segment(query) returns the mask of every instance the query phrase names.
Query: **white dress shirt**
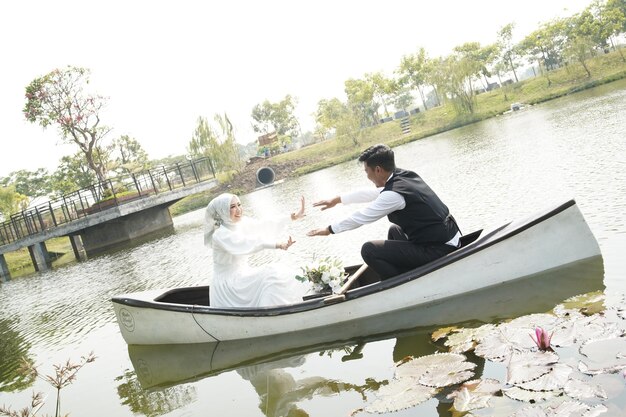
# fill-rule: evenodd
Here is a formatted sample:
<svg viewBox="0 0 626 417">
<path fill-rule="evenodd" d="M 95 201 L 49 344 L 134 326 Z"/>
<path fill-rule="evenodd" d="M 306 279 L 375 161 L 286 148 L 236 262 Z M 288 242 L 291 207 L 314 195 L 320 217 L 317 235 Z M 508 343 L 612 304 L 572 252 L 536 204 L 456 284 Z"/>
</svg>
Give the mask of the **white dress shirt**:
<svg viewBox="0 0 626 417">
<path fill-rule="evenodd" d="M 401 210 L 406 207 L 406 201 L 402 195 L 394 191 L 389 190 L 383 191 L 383 186 L 378 188 L 365 188 L 339 195 L 343 204 L 350 204 L 371 202 L 369 205 L 355 212 L 346 218 L 338 222 L 331 224 L 332 232 L 339 233 L 354 229 L 366 224 L 372 223 L 382 218 L 395 211 Z M 460 232 L 458 232 L 451 240 L 445 243 L 452 246 L 457 247 L 459 243 Z"/>
</svg>

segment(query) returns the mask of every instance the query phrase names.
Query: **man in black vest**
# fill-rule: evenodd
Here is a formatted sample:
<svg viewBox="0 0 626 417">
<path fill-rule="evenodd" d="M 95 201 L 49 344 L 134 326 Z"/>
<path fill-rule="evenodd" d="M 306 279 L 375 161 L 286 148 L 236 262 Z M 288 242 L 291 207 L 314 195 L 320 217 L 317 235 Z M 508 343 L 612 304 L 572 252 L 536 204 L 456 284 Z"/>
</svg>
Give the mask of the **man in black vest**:
<svg viewBox="0 0 626 417">
<path fill-rule="evenodd" d="M 338 203 L 345 204 L 371 202 L 368 206 L 354 213 L 345 219 L 323 228 L 311 230 L 308 236 L 322 236 L 347 231 L 375 221 L 386 215 L 392 224 L 388 233 L 388 240 L 367 241 L 362 247 L 361 254 L 365 263 L 380 275 L 382 279 L 387 279 L 425 264 L 452 252 L 458 247 L 461 234 L 447 207 L 424 181 L 414 172 L 396 168 L 393 150 L 383 143 L 371 147 L 362 152 L 358 161 L 364 163 L 364 169 L 368 179 L 373 182 L 376 188 L 360 190 L 313 203 L 323 210 L 334 207 Z"/>
</svg>

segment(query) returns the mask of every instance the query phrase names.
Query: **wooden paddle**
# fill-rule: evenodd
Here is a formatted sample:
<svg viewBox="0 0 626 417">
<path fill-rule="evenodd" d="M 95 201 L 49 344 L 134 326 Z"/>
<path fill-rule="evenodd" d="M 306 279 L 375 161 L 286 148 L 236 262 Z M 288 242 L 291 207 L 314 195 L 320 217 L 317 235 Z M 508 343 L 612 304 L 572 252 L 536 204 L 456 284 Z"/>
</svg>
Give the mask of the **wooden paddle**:
<svg viewBox="0 0 626 417">
<path fill-rule="evenodd" d="M 327 304 L 345 300 L 345 293 L 350 287 L 367 269 L 368 265 L 364 263 L 359 268 L 352 276 L 351 275 L 337 293 L 331 295 L 324 298 L 324 303 Z"/>
</svg>

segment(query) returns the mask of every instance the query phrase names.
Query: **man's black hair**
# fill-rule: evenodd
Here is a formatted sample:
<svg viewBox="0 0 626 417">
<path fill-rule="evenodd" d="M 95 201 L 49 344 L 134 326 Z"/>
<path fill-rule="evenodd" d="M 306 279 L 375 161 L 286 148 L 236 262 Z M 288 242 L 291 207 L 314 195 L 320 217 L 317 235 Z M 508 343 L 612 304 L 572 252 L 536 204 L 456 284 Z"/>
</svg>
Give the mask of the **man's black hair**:
<svg viewBox="0 0 626 417">
<path fill-rule="evenodd" d="M 389 146 L 382 144 L 378 144 L 370 147 L 363 151 L 359 157 L 358 161 L 363 162 L 371 168 L 378 166 L 389 172 L 393 172 L 395 169 L 395 163 L 394 152 Z"/>
</svg>

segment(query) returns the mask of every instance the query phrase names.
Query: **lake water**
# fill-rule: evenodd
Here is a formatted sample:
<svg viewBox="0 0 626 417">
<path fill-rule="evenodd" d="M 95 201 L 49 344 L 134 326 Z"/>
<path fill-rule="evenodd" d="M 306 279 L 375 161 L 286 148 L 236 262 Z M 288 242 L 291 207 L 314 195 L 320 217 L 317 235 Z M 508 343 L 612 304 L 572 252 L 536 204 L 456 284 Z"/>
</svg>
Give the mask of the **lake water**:
<svg viewBox="0 0 626 417">
<path fill-rule="evenodd" d="M 200 346 L 129 350 L 119 332 L 110 300 L 113 295 L 147 289 L 211 283 L 211 254 L 202 245 L 203 210 L 175 218 L 175 233 L 129 249 L 0 284 L 0 403 L 20 409 L 28 404 L 33 390 L 49 394 L 41 414 L 54 414 L 55 391 L 44 382 L 26 383 L 15 375 L 20 357 L 32 358 L 44 375 L 54 372 L 52 366 L 94 352 L 98 359 L 79 371 L 76 382 L 61 391 L 61 410 L 74 416 L 280 416 L 344 416 L 372 400 L 375 389 L 393 376 L 393 363 L 408 355 L 422 356 L 438 350 L 429 337 L 436 328 L 418 328 L 380 337 L 315 346 L 241 367 L 230 357 L 239 347 L 231 346 L 219 355 Z M 626 284 L 626 81 L 620 81 L 395 148 L 397 166 L 418 172 L 449 207 L 464 232 L 491 227 L 574 197 L 602 248 L 604 264 L 599 282 L 608 300 L 621 300 Z M 344 205 L 320 213 L 307 204 L 308 216 L 292 225 L 291 233 L 297 243 L 287 252 L 266 251 L 253 259 L 258 264 L 278 261 L 297 266 L 319 255 L 334 254 L 349 264 L 360 263 L 359 250 L 363 241 L 385 237 L 388 223 L 384 221 L 327 238 L 308 238 L 305 231 L 328 224 L 355 209 Z M 247 214 L 262 216 L 296 210 L 299 196 L 304 195 L 308 203 L 360 186 L 370 186 L 359 164 L 349 162 L 243 196 L 242 201 Z M 512 300 L 499 304 L 495 294 L 478 299 L 468 299 L 437 314 L 465 311 L 462 307 L 481 306 L 484 312 L 468 318 L 495 322 L 504 316 L 546 311 L 560 301 L 560 292 L 549 286 L 517 307 Z M 388 415 L 449 415 L 447 403 L 431 399 L 423 405 Z M 608 400 L 610 416 L 626 410 L 626 395 L 623 390 Z M 207 362 L 224 358 L 222 365 Z M 484 374 L 495 372 L 485 365 Z"/>
</svg>

